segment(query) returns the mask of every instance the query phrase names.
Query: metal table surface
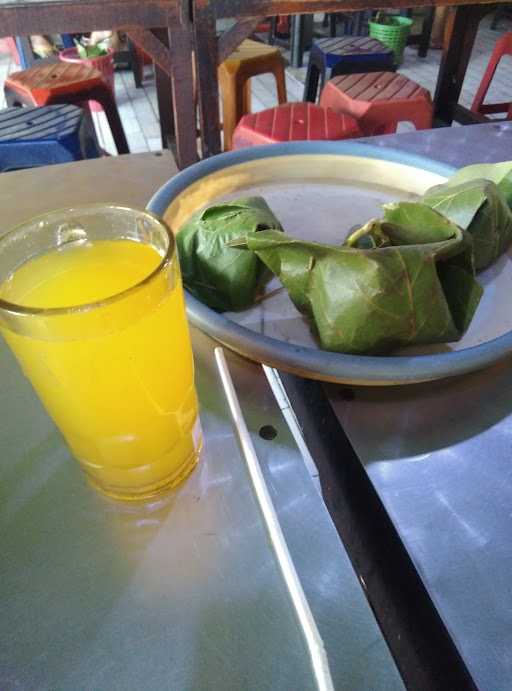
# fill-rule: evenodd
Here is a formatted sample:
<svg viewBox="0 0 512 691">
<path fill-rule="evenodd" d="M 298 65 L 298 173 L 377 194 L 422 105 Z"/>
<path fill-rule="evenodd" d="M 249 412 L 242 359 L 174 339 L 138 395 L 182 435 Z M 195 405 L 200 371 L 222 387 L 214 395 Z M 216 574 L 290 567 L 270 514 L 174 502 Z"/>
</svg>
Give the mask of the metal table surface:
<svg viewBox="0 0 512 691">
<path fill-rule="evenodd" d="M 512 684 L 512 414 L 512 360 L 508 359 L 491 368 L 459 378 L 405 387 L 373 388 L 355 387 L 353 399 L 338 387 L 326 387 L 329 398 L 344 429 L 407 549 L 428 591 L 478 687 L 490 691 L 508 691 Z M 475 162 L 494 162 L 512 159 L 512 127 L 511 123 L 470 126 L 376 138 L 366 141 L 416 152 L 459 166 Z"/>
<path fill-rule="evenodd" d="M 187 691 L 214 690 L 301 691 L 315 688 L 307 651 L 272 550 L 232 428 L 227 405 L 214 365 L 212 340 L 196 331 L 193 338 L 205 447 L 199 467 L 185 484 L 164 501 L 137 507 L 106 500 L 90 488 L 2 341 L 0 355 L 0 686 L 1 690 L 144 689 Z M 399 675 L 351 565 L 260 366 L 229 353 L 228 362 L 253 441 L 294 562 L 327 651 L 336 689 L 379 691 L 404 689 Z M 42 208 L 94 200 L 141 204 L 163 180 L 170 162 L 147 155 L 122 157 L 0 175 L 0 199 L 8 225 Z M 271 442 L 258 435 L 263 425 L 272 425 L 278 434 Z M 33 196 L 39 188 L 47 190 L 44 198 Z"/>
</svg>

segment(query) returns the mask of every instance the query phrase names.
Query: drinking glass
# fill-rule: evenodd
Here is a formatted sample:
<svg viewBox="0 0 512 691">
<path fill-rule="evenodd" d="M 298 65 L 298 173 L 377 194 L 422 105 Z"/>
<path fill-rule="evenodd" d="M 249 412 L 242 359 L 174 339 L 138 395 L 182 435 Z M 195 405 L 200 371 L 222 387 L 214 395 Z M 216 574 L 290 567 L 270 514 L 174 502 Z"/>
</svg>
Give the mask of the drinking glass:
<svg viewBox="0 0 512 691">
<path fill-rule="evenodd" d="M 24 372 L 92 483 L 106 494 L 123 499 L 147 498 L 182 481 L 193 469 L 200 453 L 201 441 L 191 346 L 174 237 L 164 222 L 148 212 L 117 206 L 95 204 L 51 212 L 26 222 L 0 238 L 0 331 L 18 360 Z M 139 273 L 137 280 L 130 279 L 134 271 Z"/>
</svg>

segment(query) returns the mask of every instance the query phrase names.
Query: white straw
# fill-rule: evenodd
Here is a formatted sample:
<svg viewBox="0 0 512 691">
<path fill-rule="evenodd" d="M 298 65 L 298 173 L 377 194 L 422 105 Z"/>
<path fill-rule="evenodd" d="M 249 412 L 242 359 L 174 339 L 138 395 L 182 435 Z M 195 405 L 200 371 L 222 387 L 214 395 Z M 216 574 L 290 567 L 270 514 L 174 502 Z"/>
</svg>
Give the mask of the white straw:
<svg viewBox="0 0 512 691">
<path fill-rule="evenodd" d="M 238 438 L 249 472 L 256 496 L 267 527 L 271 542 L 300 624 L 310 654 L 313 671 L 319 691 L 334 691 L 334 689 L 324 645 L 302 587 L 290 554 L 262 473 L 253 444 L 244 419 L 222 348 L 218 347 L 215 350 L 215 358 Z"/>
</svg>

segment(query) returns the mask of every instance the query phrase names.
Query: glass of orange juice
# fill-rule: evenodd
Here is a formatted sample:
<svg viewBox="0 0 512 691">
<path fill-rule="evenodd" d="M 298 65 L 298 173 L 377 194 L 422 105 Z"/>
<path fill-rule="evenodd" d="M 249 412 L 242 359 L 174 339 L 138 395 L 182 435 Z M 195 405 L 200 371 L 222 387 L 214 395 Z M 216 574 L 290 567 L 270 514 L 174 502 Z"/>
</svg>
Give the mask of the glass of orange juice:
<svg viewBox="0 0 512 691">
<path fill-rule="evenodd" d="M 0 237 L 0 330 L 44 405 L 93 484 L 108 495 L 123 499 L 147 498 L 182 481 L 197 464 L 201 443 L 193 368 L 193 360 L 174 238 L 165 224 L 150 213 L 123 207 L 93 204 L 49 213 L 33 219 Z"/>
</svg>

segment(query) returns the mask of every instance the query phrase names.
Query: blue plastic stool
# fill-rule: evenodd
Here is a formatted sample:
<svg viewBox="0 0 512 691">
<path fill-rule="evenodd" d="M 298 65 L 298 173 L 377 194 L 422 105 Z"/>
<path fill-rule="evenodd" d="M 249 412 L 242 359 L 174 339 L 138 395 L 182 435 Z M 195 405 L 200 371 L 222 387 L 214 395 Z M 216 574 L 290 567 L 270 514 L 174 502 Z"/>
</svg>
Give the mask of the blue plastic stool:
<svg viewBox="0 0 512 691">
<path fill-rule="evenodd" d="M 392 50 L 377 40 L 369 37 L 353 36 L 345 36 L 337 38 L 327 38 L 314 41 L 310 54 L 303 96 L 304 101 L 316 102 L 319 82 L 321 91 L 326 80 L 327 70 L 330 70 L 329 78 L 346 74 L 387 71 L 395 71 L 394 54 Z"/>
<path fill-rule="evenodd" d="M 98 158 L 101 154 L 90 118 L 80 107 L 64 104 L 60 105 L 28 108 L 8 108 L 0 111 L 0 172 L 6 171 L 74 161 L 90 158 Z"/>
</svg>

